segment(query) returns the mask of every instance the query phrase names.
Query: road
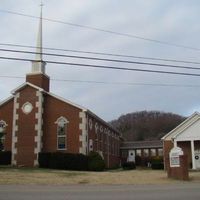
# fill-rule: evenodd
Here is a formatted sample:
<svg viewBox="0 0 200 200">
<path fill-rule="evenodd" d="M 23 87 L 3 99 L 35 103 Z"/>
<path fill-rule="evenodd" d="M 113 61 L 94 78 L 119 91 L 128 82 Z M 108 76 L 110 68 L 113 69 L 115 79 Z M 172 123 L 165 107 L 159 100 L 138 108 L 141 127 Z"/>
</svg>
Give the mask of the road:
<svg viewBox="0 0 200 200">
<path fill-rule="evenodd" d="M 30 185 L 0 185 L 0 200 L 189 200 L 187 199 L 196 200 L 200 200 L 200 184 L 188 183 L 180 183 L 182 184 L 158 185 L 78 185 L 56 186 Z"/>
</svg>

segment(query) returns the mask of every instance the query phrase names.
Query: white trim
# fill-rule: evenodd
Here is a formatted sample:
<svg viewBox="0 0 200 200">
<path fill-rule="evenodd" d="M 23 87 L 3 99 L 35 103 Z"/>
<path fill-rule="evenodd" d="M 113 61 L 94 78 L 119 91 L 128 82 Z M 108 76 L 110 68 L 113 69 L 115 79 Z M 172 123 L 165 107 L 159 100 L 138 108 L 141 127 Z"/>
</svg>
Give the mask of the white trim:
<svg viewBox="0 0 200 200">
<path fill-rule="evenodd" d="M 41 88 L 36 86 L 35 85 L 28 82 L 26 82 L 22 84 L 10 92 L 14 95 L 15 95 L 17 91 L 27 86 L 33 87 L 34 88 L 40 91 L 41 92 L 43 92 L 45 90 Z"/>
<path fill-rule="evenodd" d="M 50 92 L 46 92 L 46 93 L 55 98 L 61 101 L 63 101 L 63 102 L 71 105 L 84 111 L 87 111 L 87 109 L 81 106 L 70 101 L 56 95 Z"/>
<path fill-rule="evenodd" d="M 66 142 L 67 136 L 67 128 L 66 124 L 70 123 L 69 122 L 65 117 L 62 116 L 60 117 L 56 120 L 55 124 L 57 124 L 57 150 L 62 150 L 60 151 L 67 150 L 67 143 L 68 139 Z M 65 138 L 65 148 L 59 148 L 58 143 L 58 139 L 60 138 Z M 58 135 L 58 129 L 59 125 L 64 125 L 65 129 L 65 135 Z M 62 124 L 60 122 L 61 120 Z"/>
<path fill-rule="evenodd" d="M 191 149 L 192 163 L 192 169 L 196 169 L 195 157 L 195 153 L 193 152 L 195 152 L 194 147 L 194 142 L 195 141 L 191 140 Z"/>
<path fill-rule="evenodd" d="M 23 112 L 23 113 L 29 115 L 27 114 L 31 113 L 32 109 L 33 111 L 33 105 L 29 102 L 27 102 L 23 104 L 21 108 Z M 27 108 L 25 107 L 29 106 L 29 110 L 27 110 Z"/>
<path fill-rule="evenodd" d="M 62 120 L 64 123 L 65 124 L 70 122 L 64 117 L 62 116 L 58 118 L 55 122 L 55 124 L 59 124 L 59 120 L 60 122 Z"/>
<path fill-rule="evenodd" d="M 84 111 L 83 109 L 83 111 L 79 113 L 79 117 L 81 120 L 80 125 L 79 123 L 79 128 L 81 131 L 81 135 L 79 136 L 79 140 L 81 144 L 81 146 L 79 148 L 79 153 L 81 153 L 85 155 L 87 155 L 88 149 L 88 137 L 87 126 L 86 113 Z"/>
<path fill-rule="evenodd" d="M 38 112 L 36 113 L 35 114 L 35 119 L 37 120 L 37 124 L 35 124 L 35 130 L 37 133 L 37 134 L 34 139 L 34 140 L 36 143 L 36 147 L 34 149 L 34 153 L 37 154 L 37 157 L 35 161 L 34 159 L 34 166 L 37 166 L 38 164 L 38 154 L 41 152 L 42 146 L 43 145 L 42 142 L 42 137 L 43 133 L 42 128 L 43 122 L 42 118 L 43 112 L 42 101 L 43 103 L 43 96 L 41 91 L 36 91 L 36 96 L 38 97 L 38 101 L 36 103 L 36 107 L 38 108 Z"/>
<path fill-rule="evenodd" d="M 0 106 L 1 106 L 6 103 L 12 99 L 15 99 L 13 98 L 15 97 L 11 96 L 9 97 L 4 100 L 0 102 Z"/>
<path fill-rule="evenodd" d="M 167 137 L 171 136 L 173 137 L 178 134 L 180 132 L 179 129 L 183 127 L 184 127 L 184 130 L 187 126 L 188 127 L 194 122 L 191 120 L 195 120 L 195 121 L 200 118 L 200 113 L 196 112 L 194 113 L 180 124 L 172 130 L 167 134 L 160 139 L 163 140 L 170 140 L 172 139 Z M 194 118 L 198 117 L 197 118 L 197 119 Z M 177 131 L 178 133 L 176 133 Z"/>
<path fill-rule="evenodd" d="M 17 148 L 15 146 L 18 140 L 16 133 L 18 130 L 17 119 L 18 121 L 19 117 L 17 113 L 17 109 L 19 109 L 19 103 L 17 101 L 20 96 L 20 93 L 16 93 L 15 97 L 14 95 L 14 100 L 13 115 L 13 121 L 12 136 L 12 159 L 11 163 L 12 165 L 16 165 L 17 163 L 15 159 L 16 158 L 14 158 L 17 153 Z"/>
</svg>

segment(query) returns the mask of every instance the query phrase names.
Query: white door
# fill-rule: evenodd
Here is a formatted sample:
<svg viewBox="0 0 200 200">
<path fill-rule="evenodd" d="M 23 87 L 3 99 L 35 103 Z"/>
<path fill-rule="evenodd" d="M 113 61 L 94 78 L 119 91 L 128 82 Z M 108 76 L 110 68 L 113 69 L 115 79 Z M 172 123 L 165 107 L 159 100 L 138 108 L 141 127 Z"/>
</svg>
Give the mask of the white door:
<svg viewBox="0 0 200 200">
<path fill-rule="evenodd" d="M 200 169 L 200 151 L 198 150 L 199 151 L 195 151 L 195 163 L 196 169 Z"/>
<path fill-rule="evenodd" d="M 128 155 L 127 162 L 135 162 L 135 150 L 129 150 Z"/>
</svg>

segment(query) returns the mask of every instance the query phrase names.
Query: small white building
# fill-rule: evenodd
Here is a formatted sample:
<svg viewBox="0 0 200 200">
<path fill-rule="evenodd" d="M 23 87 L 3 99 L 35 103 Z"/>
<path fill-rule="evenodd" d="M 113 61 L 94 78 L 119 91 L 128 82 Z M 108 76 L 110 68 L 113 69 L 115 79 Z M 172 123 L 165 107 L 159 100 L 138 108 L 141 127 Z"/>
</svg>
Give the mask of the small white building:
<svg viewBox="0 0 200 200">
<path fill-rule="evenodd" d="M 184 155 L 188 155 L 188 167 L 194 169 L 194 170 L 199 169 L 200 169 L 200 113 L 196 112 L 188 118 L 162 138 L 163 142 L 164 158 L 165 166 L 167 165 L 169 153 L 172 148 L 175 147 L 179 147 L 183 149 Z"/>
</svg>

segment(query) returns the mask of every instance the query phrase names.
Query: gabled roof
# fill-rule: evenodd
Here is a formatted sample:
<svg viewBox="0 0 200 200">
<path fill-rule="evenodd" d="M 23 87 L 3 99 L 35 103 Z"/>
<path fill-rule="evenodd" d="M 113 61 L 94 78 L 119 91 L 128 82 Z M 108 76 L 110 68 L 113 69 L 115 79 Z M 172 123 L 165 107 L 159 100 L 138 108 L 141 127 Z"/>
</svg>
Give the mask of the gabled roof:
<svg viewBox="0 0 200 200">
<path fill-rule="evenodd" d="M 17 93 L 20 90 L 27 86 L 29 86 L 49 95 L 52 97 L 57 99 L 63 102 L 71 105 L 83 111 L 84 112 L 86 112 L 99 120 L 103 123 L 110 127 L 112 129 L 120 134 L 119 131 L 118 131 L 108 123 L 106 122 L 91 111 L 81 106 L 70 101 L 56 95 L 50 92 L 48 92 L 41 88 L 35 85 L 28 82 L 26 82 L 24 83 L 13 90 L 11 92 L 13 95 Z M 13 96 L 0 103 L 0 105 L 1 105 L 9 100 L 13 98 Z"/>
<path fill-rule="evenodd" d="M 61 101 L 63 101 L 63 102 L 71 105 L 82 110 L 86 112 L 87 110 L 87 109 L 81 106 L 70 101 L 56 95 L 50 92 L 46 92 L 45 90 L 45 93 Z"/>
<path fill-rule="evenodd" d="M 18 91 L 22 89 L 27 86 L 33 87 L 34 88 L 40 91 L 45 91 L 43 89 L 37 86 L 35 86 L 35 85 L 28 82 L 26 82 L 22 84 L 10 92 L 13 94 L 14 94 Z"/>
<path fill-rule="evenodd" d="M 1 106 L 6 103 L 13 99 L 15 97 L 11 96 L 10 97 L 0 102 L 0 106 Z"/>
<path fill-rule="evenodd" d="M 170 140 L 174 138 L 183 131 L 194 123 L 198 120 L 200 119 L 200 113 L 196 112 L 194 113 L 179 125 L 177 127 L 172 130 L 167 134 L 163 137 L 160 139 L 165 140 Z"/>
<path fill-rule="evenodd" d="M 133 141 L 123 142 L 121 148 L 122 149 L 138 149 L 153 148 L 162 148 L 163 146 L 162 141 L 160 140 L 154 140 L 152 141 Z"/>
</svg>

